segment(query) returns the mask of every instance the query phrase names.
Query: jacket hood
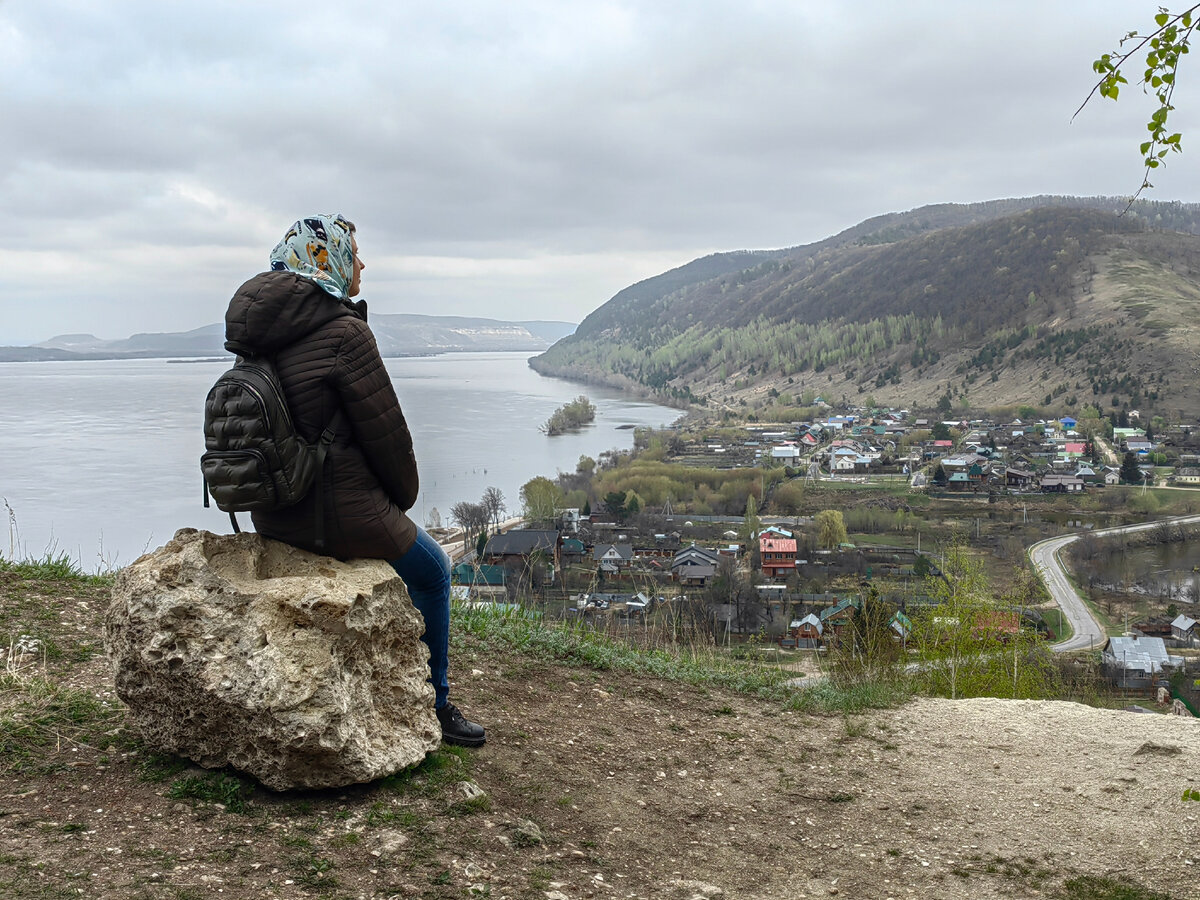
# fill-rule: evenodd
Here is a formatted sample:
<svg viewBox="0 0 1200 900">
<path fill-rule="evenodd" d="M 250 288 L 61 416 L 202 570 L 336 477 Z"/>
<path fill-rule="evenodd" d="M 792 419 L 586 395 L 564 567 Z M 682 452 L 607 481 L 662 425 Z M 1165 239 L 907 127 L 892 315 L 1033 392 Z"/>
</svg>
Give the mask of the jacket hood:
<svg viewBox="0 0 1200 900">
<path fill-rule="evenodd" d="M 350 314 L 366 321 L 366 304 L 362 301 L 354 302 L 336 299 L 310 280 L 288 271 L 268 271 L 257 275 L 245 282 L 234 294 L 226 314 L 226 349 L 237 354 L 272 354 L 294 343 L 333 319 Z"/>
</svg>

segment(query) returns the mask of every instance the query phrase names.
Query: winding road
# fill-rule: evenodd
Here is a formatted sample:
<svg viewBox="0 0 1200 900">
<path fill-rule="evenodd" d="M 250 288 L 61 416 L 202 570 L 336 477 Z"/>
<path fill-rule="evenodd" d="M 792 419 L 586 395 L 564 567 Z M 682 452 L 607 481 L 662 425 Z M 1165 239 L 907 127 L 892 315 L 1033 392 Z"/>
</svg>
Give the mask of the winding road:
<svg viewBox="0 0 1200 900">
<path fill-rule="evenodd" d="M 1081 537 L 1083 533 L 1071 533 L 1039 542 L 1029 547 L 1029 555 L 1035 569 L 1053 599 L 1063 612 L 1071 626 L 1073 633 L 1071 638 L 1051 646 L 1057 653 L 1102 647 L 1107 638 L 1103 630 L 1073 586 L 1059 557 L 1059 551 Z M 1100 537 L 1152 529 L 1164 523 L 1185 525 L 1200 523 L 1200 515 L 1189 515 L 1163 519 L 1139 524 L 1099 530 L 1087 533 Z"/>
</svg>

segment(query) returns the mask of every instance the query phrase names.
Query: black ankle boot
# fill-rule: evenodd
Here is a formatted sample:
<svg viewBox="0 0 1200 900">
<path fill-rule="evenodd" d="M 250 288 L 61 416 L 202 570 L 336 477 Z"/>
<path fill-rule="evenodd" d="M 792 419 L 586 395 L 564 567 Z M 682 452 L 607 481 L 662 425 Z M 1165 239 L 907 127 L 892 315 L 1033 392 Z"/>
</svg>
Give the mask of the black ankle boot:
<svg viewBox="0 0 1200 900">
<path fill-rule="evenodd" d="M 435 711 L 442 730 L 442 740 L 447 743 L 468 747 L 481 746 L 485 741 L 485 731 L 483 727 L 464 718 L 461 712 L 451 703 L 447 702 L 445 706 Z"/>
</svg>

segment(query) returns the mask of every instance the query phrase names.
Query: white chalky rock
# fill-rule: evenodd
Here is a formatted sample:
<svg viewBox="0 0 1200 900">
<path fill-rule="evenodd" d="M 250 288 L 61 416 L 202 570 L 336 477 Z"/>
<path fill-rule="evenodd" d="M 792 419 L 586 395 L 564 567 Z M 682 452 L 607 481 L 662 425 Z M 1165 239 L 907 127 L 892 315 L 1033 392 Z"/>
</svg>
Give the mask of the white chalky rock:
<svg viewBox="0 0 1200 900">
<path fill-rule="evenodd" d="M 114 666 L 116 689 L 148 745 L 185 756 L 208 768 L 231 765 L 275 789 L 334 787 L 373 780 L 417 763 L 440 744 L 440 729 L 434 713 L 421 614 L 413 608 L 404 585 L 387 562 L 372 560 L 337 561 L 248 533 L 225 536 L 183 528 L 164 546 L 141 557 L 118 574 L 105 626 L 105 645 Z"/>
</svg>

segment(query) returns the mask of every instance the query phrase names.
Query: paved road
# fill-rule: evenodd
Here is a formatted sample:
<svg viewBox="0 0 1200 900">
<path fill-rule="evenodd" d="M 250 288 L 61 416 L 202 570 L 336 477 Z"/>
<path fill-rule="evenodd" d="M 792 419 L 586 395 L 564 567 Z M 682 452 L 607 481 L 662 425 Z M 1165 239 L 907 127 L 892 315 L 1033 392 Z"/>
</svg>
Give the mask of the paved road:
<svg viewBox="0 0 1200 900">
<path fill-rule="evenodd" d="M 1071 583 L 1058 555 L 1062 549 L 1080 537 L 1082 533 L 1074 533 L 1042 541 L 1029 547 L 1029 554 L 1036 571 L 1053 599 L 1062 610 L 1074 632 L 1071 638 L 1052 646 L 1057 653 L 1102 647 L 1107 637 Z M 1200 522 L 1200 515 L 1189 515 L 1126 526 L 1089 532 L 1098 537 L 1153 529 L 1163 522 L 1174 524 L 1192 524 Z"/>
</svg>

